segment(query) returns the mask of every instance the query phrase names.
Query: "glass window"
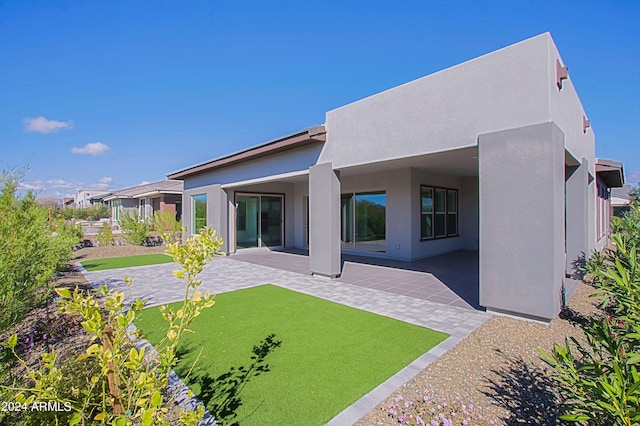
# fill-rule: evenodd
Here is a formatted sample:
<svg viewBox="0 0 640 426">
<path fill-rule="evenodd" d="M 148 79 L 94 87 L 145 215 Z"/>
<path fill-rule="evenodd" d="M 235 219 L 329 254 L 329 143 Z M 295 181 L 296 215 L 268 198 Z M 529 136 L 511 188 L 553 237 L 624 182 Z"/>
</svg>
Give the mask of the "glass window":
<svg viewBox="0 0 640 426">
<path fill-rule="evenodd" d="M 207 198 L 206 194 L 201 194 L 192 196 L 193 204 L 192 202 L 193 214 L 193 232 L 196 233 L 198 232 L 207 225 L 207 217 L 206 213 L 207 207 Z"/>
<path fill-rule="evenodd" d="M 458 191 L 454 189 L 448 189 L 425 186 L 421 186 L 421 239 L 441 238 L 449 236 L 458 236 L 458 222 L 457 218 L 458 208 Z"/>
<path fill-rule="evenodd" d="M 434 235 L 433 230 L 433 189 L 428 187 L 421 187 L 421 238 L 433 238 Z"/>
<path fill-rule="evenodd" d="M 457 190 L 448 190 L 447 193 L 447 235 L 452 236 L 457 235 Z"/>
<path fill-rule="evenodd" d="M 446 195 L 446 190 L 437 188 L 435 190 L 435 215 L 436 213 L 435 222 L 435 236 L 438 237 L 446 236 L 446 205 L 445 201 Z"/>
<path fill-rule="evenodd" d="M 341 247 L 345 250 L 386 253 L 386 194 L 383 190 L 374 192 L 341 194 Z"/>
</svg>

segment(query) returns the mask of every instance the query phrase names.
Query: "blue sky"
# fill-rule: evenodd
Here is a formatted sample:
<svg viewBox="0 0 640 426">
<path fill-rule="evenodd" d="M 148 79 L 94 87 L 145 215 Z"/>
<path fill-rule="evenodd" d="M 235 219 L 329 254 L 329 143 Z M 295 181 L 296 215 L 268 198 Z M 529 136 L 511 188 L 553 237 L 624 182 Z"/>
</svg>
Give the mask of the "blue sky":
<svg viewBox="0 0 640 426">
<path fill-rule="evenodd" d="M 306 1 L 0 1 L 0 168 L 30 166 L 23 186 L 51 196 L 73 195 L 77 189 L 119 188 L 164 179 L 167 173 L 325 122 L 326 111 L 550 30 L 595 130 L 598 157 L 623 161 L 628 182 L 640 182 L 640 2 L 636 1 Z"/>
</svg>

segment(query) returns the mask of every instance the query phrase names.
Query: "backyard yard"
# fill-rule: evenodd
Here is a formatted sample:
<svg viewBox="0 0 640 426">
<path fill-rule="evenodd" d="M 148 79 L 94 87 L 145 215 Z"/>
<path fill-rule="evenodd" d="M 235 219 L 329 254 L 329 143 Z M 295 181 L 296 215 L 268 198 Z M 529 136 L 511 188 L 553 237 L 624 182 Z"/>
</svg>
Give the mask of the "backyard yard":
<svg viewBox="0 0 640 426">
<path fill-rule="evenodd" d="M 322 424 L 381 382 L 443 339 L 445 335 L 272 286 L 265 286 L 218 295 L 215 306 L 202 314 L 193 325 L 196 335 L 186 335 L 181 354 L 185 359 L 176 369 L 184 377 L 200 349 L 204 348 L 196 367 L 186 381 L 208 408 L 227 424 L 281 424 L 285 423 Z M 477 424 L 511 424 L 519 419 L 538 424 L 556 424 L 558 393 L 536 351 L 537 345 L 549 351 L 555 343 L 562 343 L 566 335 L 582 336 L 578 323 L 597 311 L 594 300 L 589 298 L 593 288 L 582 284 L 563 315 L 547 325 L 496 316 L 430 365 L 359 421 L 358 425 L 397 424 L 399 418 L 393 414 L 397 401 L 418 401 L 427 397 L 441 405 L 445 401 L 453 411 L 464 404 L 469 412 L 473 411 Z M 75 260 L 90 264 L 112 257 L 134 257 L 162 253 L 163 247 L 128 246 L 84 248 L 75 253 Z M 84 340 L 71 335 L 51 336 L 49 342 L 37 338 L 29 352 L 30 364 L 37 362 L 37 353 L 54 347 L 65 357 L 78 350 Z M 157 327 L 159 314 L 156 308 L 144 310 L 141 325 L 152 342 L 160 338 Z M 57 282 L 67 287 L 88 286 L 82 274 L 71 271 L 58 276 Z M 28 318 L 9 331 L 27 335 L 37 321 Z M 64 321 L 51 306 L 49 319 L 39 311 L 42 321 Z"/>
<path fill-rule="evenodd" d="M 186 335 L 181 346 L 182 359 L 176 371 L 184 378 L 202 349 L 202 353 L 187 383 L 214 416 L 224 424 L 283 424 L 316 425 L 325 423 L 369 391 L 446 338 L 445 334 L 348 307 L 271 285 L 257 287 L 216 295 L 216 307 L 203 312 L 190 327 L 196 333 Z M 164 322 L 158 308 L 149 308 L 144 313 L 143 320 L 137 324 L 153 344 L 164 337 Z"/>
</svg>

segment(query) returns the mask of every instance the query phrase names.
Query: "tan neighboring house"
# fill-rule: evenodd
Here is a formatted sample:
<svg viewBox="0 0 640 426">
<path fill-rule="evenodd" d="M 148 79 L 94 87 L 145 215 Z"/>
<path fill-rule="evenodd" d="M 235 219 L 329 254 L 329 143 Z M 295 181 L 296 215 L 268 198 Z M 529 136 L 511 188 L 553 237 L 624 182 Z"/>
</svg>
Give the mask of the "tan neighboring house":
<svg viewBox="0 0 640 426">
<path fill-rule="evenodd" d="M 165 180 L 136 186 L 115 191 L 103 199 L 108 203 L 111 213 L 112 225 L 117 226 L 121 217 L 125 214 L 132 215 L 135 210 L 141 218 L 150 219 L 158 212 L 172 212 L 178 221 L 180 219 L 182 210 L 182 202 L 183 182 L 174 180 Z"/>
</svg>

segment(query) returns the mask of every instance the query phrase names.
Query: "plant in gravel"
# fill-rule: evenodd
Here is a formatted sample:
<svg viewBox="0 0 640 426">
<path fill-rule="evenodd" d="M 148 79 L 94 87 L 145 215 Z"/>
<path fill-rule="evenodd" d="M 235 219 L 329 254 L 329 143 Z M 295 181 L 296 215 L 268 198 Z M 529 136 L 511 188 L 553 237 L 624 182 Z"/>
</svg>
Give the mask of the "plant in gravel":
<svg viewBox="0 0 640 426">
<path fill-rule="evenodd" d="M 484 418 L 477 408 L 471 404 L 466 404 L 458 397 L 452 400 L 440 398 L 436 398 L 433 391 L 428 389 L 424 389 L 422 395 L 417 399 L 406 399 L 401 396 L 396 397 L 393 403 L 384 408 L 388 416 L 399 424 L 408 425 L 431 425 L 436 426 L 471 425 L 475 425 L 479 423 L 492 425 L 497 423 L 493 420 Z"/>
<path fill-rule="evenodd" d="M 110 291 L 104 286 L 97 291 L 104 300 L 103 306 L 92 295 L 66 289 L 55 289 L 62 298 L 61 309 L 64 313 L 82 316 L 81 325 L 91 337 L 91 344 L 77 360 L 92 360 L 98 367 L 84 385 L 70 391 L 63 386 L 67 379 L 58 363 L 58 354 L 54 352 L 46 353 L 42 356 L 45 367 L 37 371 L 31 370 L 15 351 L 18 341 L 17 335 L 12 335 L 5 344 L 26 369 L 35 386 L 28 388 L 3 387 L 15 392 L 14 401 L 29 407 L 41 401 L 54 402 L 70 407 L 72 414 L 66 414 L 70 425 L 96 423 L 118 425 L 141 424 L 145 426 L 155 424 L 173 424 L 175 420 L 166 419 L 167 408 L 163 407 L 170 373 L 178 361 L 177 348 L 183 334 L 190 331 L 188 327 L 203 309 L 212 307 L 214 303 L 212 295 L 197 290 L 201 283 L 197 276 L 222 246 L 222 242 L 208 226 L 203 232 L 188 239 L 182 247 L 177 244 L 169 245 L 167 252 L 183 267 L 172 274 L 186 282 L 183 304 L 177 309 L 164 306 L 161 310 L 167 327 L 165 336 L 155 347 L 157 352 L 154 356 L 146 352 L 144 347 L 138 349 L 130 339 L 140 337 L 142 331 L 130 332 L 130 327 L 139 316 L 146 303 L 137 298 L 129 306 L 125 305 L 125 294 L 119 291 Z M 184 424 L 196 424 L 205 412 L 200 406 L 196 411 L 181 410 L 180 422 Z M 126 285 L 131 286 L 131 279 L 125 278 Z"/>
<path fill-rule="evenodd" d="M 27 353 L 37 345 L 41 343 L 46 343 L 52 341 L 58 341 L 75 333 L 82 333 L 84 330 L 81 325 L 81 321 L 80 317 L 70 317 L 63 321 L 52 321 L 45 312 L 38 314 L 35 323 L 27 330 L 17 335 L 17 343 L 15 349 L 16 353 L 20 355 Z M 0 352 L 7 349 L 0 347 Z"/>
<path fill-rule="evenodd" d="M 21 319 L 29 309 L 46 299 L 49 289 L 47 285 L 55 272 L 65 267 L 72 254 L 71 247 L 74 243 L 73 233 L 61 231 L 54 234 L 49 219 L 47 209 L 37 203 L 32 193 L 27 193 L 23 198 L 16 195 L 18 185 L 24 175 L 24 171 L 9 170 L 0 175 L 0 183 L 2 187 L 0 195 L 0 331 L 7 328 Z"/>
<path fill-rule="evenodd" d="M 635 227 L 620 228 L 621 233 L 612 235 L 611 239 L 616 247 L 605 251 L 603 256 L 595 254 L 587 264 L 588 276 L 597 290 L 595 296 L 600 298 L 602 307 L 607 314 L 604 318 L 592 318 L 590 324 L 582 327 L 587 338 L 587 345 L 580 344 L 574 337 L 567 338 L 564 345 L 555 345 L 551 354 L 540 350 L 543 359 L 552 369 L 553 376 L 560 386 L 560 390 L 565 399 L 559 419 L 598 425 L 640 425 L 640 377 L 638 373 L 640 362 L 640 249 Z M 629 223 L 640 223 L 640 210 L 636 204 L 629 213 Z"/>
<path fill-rule="evenodd" d="M 119 222 L 122 230 L 123 237 L 128 244 L 137 245 L 143 245 L 147 238 L 148 238 L 151 231 L 151 225 L 146 218 L 141 218 L 137 212 L 134 210 L 132 215 L 127 214 L 123 214 L 120 218 Z"/>
<path fill-rule="evenodd" d="M 182 222 L 176 219 L 175 214 L 169 211 L 164 212 L 158 212 L 154 214 L 154 217 L 152 222 L 153 230 L 159 232 L 167 243 L 173 243 L 181 241 L 182 237 Z"/>
<path fill-rule="evenodd" d="M 111 227 L 108 223 L 104 222 L 102 226 L 102 229 L 98 232 L 97 237 L 98 241 L 101 246 L 105 246 L 109 245 L 113 243 L 114 239 Z"/>
<path fill-rule="evenodd" d="M 629 204 L 629 210 L 623 213 L 621 217 L 614 217 L 611 221 L 611 226 L 612 232 L 626 235 L 629 240 L 629 243 L 636 246 L 640 245 L 640 200 L 637 200 L 637 195 L 634 201 Z M 634 188 L 634 195 L 640 193 L 638 188 Z"/>
</svg>

